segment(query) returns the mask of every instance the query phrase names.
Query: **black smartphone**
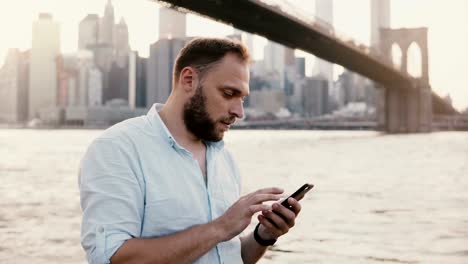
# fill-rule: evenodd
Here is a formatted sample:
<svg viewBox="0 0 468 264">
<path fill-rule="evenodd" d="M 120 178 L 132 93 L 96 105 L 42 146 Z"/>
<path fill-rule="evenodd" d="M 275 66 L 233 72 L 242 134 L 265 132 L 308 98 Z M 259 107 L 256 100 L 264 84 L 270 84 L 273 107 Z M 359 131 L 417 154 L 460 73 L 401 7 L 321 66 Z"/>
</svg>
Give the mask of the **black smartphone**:
<svg viewBox="0 0 468 264">
<path fill-rule="evenodd" d="M 302 199 L 308 191 L 310 191 L 314 186 L 313 184 L 309 184 L 307 183 L 302 186 L 296 191 L 281 203 L 283 206 L 291 210 L 292 210 L 292 207 L 289 205 L 288 200 L 291 197 L 297 200 L 298 201 Z"/>
</svg>

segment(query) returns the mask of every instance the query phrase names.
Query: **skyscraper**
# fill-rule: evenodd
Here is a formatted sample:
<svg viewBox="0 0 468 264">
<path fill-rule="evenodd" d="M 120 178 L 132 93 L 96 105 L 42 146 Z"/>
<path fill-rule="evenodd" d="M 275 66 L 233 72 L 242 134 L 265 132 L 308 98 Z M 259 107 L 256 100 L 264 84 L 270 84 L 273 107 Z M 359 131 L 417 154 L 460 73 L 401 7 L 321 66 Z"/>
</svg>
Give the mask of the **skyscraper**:
<svg viewBox="0 0 468 264">
<path fill-rule="evenodd" d="M 154 103 L 164 103 L 167 99 L 172 88 L 172 73 L 174 66 L 175 60 L 179 52 L 185 45 L 186 41 L 182 39 L 161 39 L 150 46 L 150 56 L 147 62 L 147 74 L 146 105 L 150 106 Z"/>
<path fill-rule="evenodd" d="M 97 14 L 89 14 L 80 22 L 79 26 L 78 49 L 80 50 L 85 49 L 89 46 L 91 45 L 95 45 L 98 43 L 99 23 L 99 18 Z"/>
<path fill-rule="evenodd" d="M 305 117 L 315 117 L 323 115 L 327 113 L 328 107 L 328 84 L 327 80 L 320 76 L 319 77 L 305 78 L 302 89 L 302 102 L 304 114 Z"/>
<path fill-rule="evenodd" d="M 109 86 L 103 92 L 104 102 L 107 102 L 113 99 L 122 99 L 128 102 L 128 95 L 129 74 L 128 63 L 126 63 L 124 67 L 120 67 L 115 61 L 111 67 L 109 74 Z"/>
<path fill-rule="evenodd" d="M 146 73 L 147 75 L 146 69 L 147 59 L 139 56 L 137 51 L 130 52 L 129 61 L 129 106 L 132 110 L 136 107 L 146 107 Z"/>
<path fill-rule="evenodd" d="M 316 9 L 316 15 L 319 19 L 323 21 L 322 26 L 326 27 L 333 28 L 333 0 L 315 0 Z M 328 87 L 330 92 L 332 92 L 331 96 L 334 96 L 333 91 L 333 64 L 327 61 L 317 58 L 314 71 L 314 75 L 320 75 L 328 81 Z"/>
<path fill-rule="evenodd" d="M 98 28 L 98 43 L 90 44 L 85 47 L 93 52 L 94 63 L 98 69 L 86 69 L 95 80 L 101 79 L 103 85 L 99 86 L 93 85 L 95 93 L 103 96 L 92 103 L 94 104 L 105 103 L 112 99 L 121 99 L 128 100 L 128 65 L 130 48 L 129 43 L 129 36 L 127 24 L 123 18 L 120 19 L 118 24 L 115 24 L 114 8 L 111 0 L 107 0 L 104 15 L 99 19 Z M 95 15 L 89 15 L 83 21 L 95 21 Z M 86 24 L 83 22 L 83 27 L 93 24 L 90 22 Z M 100 74 L 96 74 L 99 69 Z M 92 26 L 89 26 L 88 32 Z M 81 31 L 81 23 L 80 28 Z"/>
<path fill-rule="evenodd" d="M 283 45 L 270 41 L 269 40 L 264 49 L 264 69 L 267 74 L 272 74 L 277 76 L 280 82 L 272 89 L 284 89 L 285 79 L 285 59 L 286 49 Z"/>
<path fill-rule="evenodd" d="M 57 88 L 57 106 L 64 107 L 70 106 L 74 106 L 78 105 L 79 99 L 78 72 L 78 62 L 76 54 L 63 54 L 57 56 L 56 60 L 57 68 L 57 81 L 58 79 Z"/>
<path fill-rule="evenodd" d="M 39 111 L 43 108 L 53 107 L 57 106 L 57 75 L 56 58 L 60 51 L 60 31 L 59 24 L 55 22 L 50 14 L 40 13 L 38 20 L 33 23 L 32 38 L 32 44 L 30 62 L 30 71 L 29 112 L 29 118 L 33 118 L 39 116 Z"/>
<path fill-rule="evenodd" d="M 127 24 L 123 18 L 121 18 L 118 24 L 114 26 L 114 40 L 115 58 L 116 62 L 119 67 L 124 67 L 128 62 L 128 57 L 130 49 L 129 44 L 129 36 Z"/>
<path fill-rule="evenodd" d="M 0 121 L 11 123 L 22 122 L 27 120 L 28 110 L 28 85 L 29 87 L 28 77 L 29 51 L 21 52 L 16 49 L 9 49 L 5 62 L 2 68 L 0 68 Z"/>
<path fill-rule="evenodd" d="M 379 49 L 380 35 L 379 28 L 390 28 L 390 0 L 371 0 L 371 47 L 372 47 L 378 50 Z"/>
<path fill-rule="evenodd" d="M 170 38 L 186 38 L 186 15 L 180 12 L 167 8 L 161 7 L 159 13 L 159 39 Z"/>
<path fill-rule="evenodd" d="M 98 106 L 102 105 L 102 74 L 101 72 L 96 66 L 92 65 L 89 70 L 88 73 L 87 83 L 88 91 L 88 95 L 87 102 L 88 106 Z"/>
<path fill-rule="evenodd" d="M 114 9 L 111 0 L 108 0 L 108 1 L 105 8 L 104 16 L 101 18 L 99 26 L 99 43 L 108 44 L 112 45 L 113 43 L 113 36 L 115 20 L 114 17 Z"/>
<path fill-rule="evenodd" d="M 254 47 L 253 42 L 253 34 L 249 32 L 245 32 L 241 30 L 237 29 L 234 29 L 234 35 L 241 35 L 241 39 L 242 41 L 247 47 L 251 55 L 253 56 Z"/>
</svg>

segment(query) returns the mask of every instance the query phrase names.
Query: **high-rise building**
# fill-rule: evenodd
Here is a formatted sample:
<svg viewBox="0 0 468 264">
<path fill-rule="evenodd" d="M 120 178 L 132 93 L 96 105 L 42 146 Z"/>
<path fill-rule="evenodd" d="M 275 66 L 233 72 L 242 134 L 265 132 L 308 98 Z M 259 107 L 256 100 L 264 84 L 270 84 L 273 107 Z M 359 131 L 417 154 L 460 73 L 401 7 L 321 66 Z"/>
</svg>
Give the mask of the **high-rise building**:
<svg viewBox="0 0 468 264">
<path fill-rule="evenodd" d="M 29 51 L 23 53 L 16 49 L 10 49 L 8 53 L 3 66 L 0 70 L 0 122 L 14 123 L 27 121 L 28 109 L 28 90 L 29 84 L 28 80 L 29 76 L 28 72 L 29 66 Z"/>
<path fill-rule="evenodd" d="M 280 90 L 262 89 L 264 90 L 260 90 L 252 91 L 249 97 L 250 103 L 250 107 L 260 111 L 264 113 L 273 113 L 271 114 L 277 113 L 280 109 L 285 107 L 285 94 Z"/>
<path fill-rule="evenodd" d="M 299 58 L 295 58 L 295 62 L 296 72 L 300 78 L 304 78 L 305 76 L 305 68 L 306 63 L 305 62 L 305 58 L 303 57 L 297 57 Z"/>
<path fill-rule="evenodd" d="M 391 5 L 390 0 L 371 0 L 371 18 L 370 41 L 371 51 L 378 54 L 381 53 L 380 48 L 380 28 L 390 28 L 391 18 L 390 20 Z M 377 106 L 378 118 L 379 125 L 384 123 L 384 110 L 383 108 L 385 100 L 385 95 L 383 89 L 379 89 L 380 84 L 376 83 L 369 83 L 366 87 L 365 97 L 367 98 L 366 101 L 367 106 Z"/>
<path fill-rule="evenodd" d="M 86 74 L 92 74 L 96 79 L 101 79 L 102 82 L 100 86 L 94 89 L 96 93 L 102 95 L 102 97 L 93 102 L 95 104 L 100 102 L 105 104 L 108 100 L 119 99 L 128 100 L 128 67 L 130 47 L 129 44 L 129 36 L 127 24 L 123 18 L 120 19 L 118 24 L 115 24 L 114 8 L 111 0 L 108 0 L 105 7 L 104 15 L 99 20 L 97 25 L 98 39 L 97 43 L 89 43 L 85 47 L 93 52 L 94 64 L 85 70 Z M 96 15 L 88 15 L 80 25 L 80 34 L 82 26 L 84 36 L 89 36 L 93 25 L 95 25 Z M 78 41 L 85 43 L 83 36 L 83 41 Z M 97 70 L 100 72 L 98 75 Z"/>
<path fill-rule="evenodd" d="M 150 56 L 147 63 L 147 74 L 146 105 L 150 106 L 154 103 L 164 103 L 167 99 L 172 88 L 172 77 L 175 60 L 179 52 L 184 46 L 186 43 L 186 39 L 176 39 L 161 39 L 150 46 Z"/>
<path fill-rule="evenodd" d="M 293 89 L 294 83 L 298 77 L 298 74 L 296 64 L 296 60 L 295 53 L 294 49 L 287 47 L 285 47 L 285 55 L 284 59 L 285 65 L 285 74 L 284 87 L 284 91 L 287 96 L 291 96 L 293 92 Z"/>
<path fill-rule="evenodd" d="M 76 105 L 81 106 L 87 106 L 88 104 L 89 84 L 88 86 L 89 71 L 94 67 L 95 69 L 93 54 L 90 50 L 81 50 L 76 54 L 77 60 L 76 70 L 77 72 L 77 92 Z"/>
<path fill-rule="evenodd" d="M 58 82 L 57 97 L 57 106 L 61 107 L 74 106 L 78 105 L 79 97 L 80 99 L 79 93 L 78 78 L 79 74 L 78 69 L 78 62 L 76 54 L 64 54 L 62 55 L 58 55 L 56 60 L 57 66 L 57 78 Z"/>
<path fill-rule="evenodd" d="M 115 56 L 115 60 L 118 66 L 121 67 L 125 67 L 125 66 L 128 62 L 128 56 L 130 51 L 129 42 L 129 37 L 127 24 L 123 18 L 121 18 L 121 19 L 117 25 L 115 25 L 114 30 L 114 42 Z"/>
<path fill-rule="evenodd" d="M 286 67 L 285 60 L 286 49 L 283 45 L 270 41 L 269 40 L 265 47 L 264 52 L 264 69 L 267 74 L 274 75 L 278 77 L 279 82 L 272 88 L 277 89 L 284 89 L 285 79 L 285 65 Z"/>
<path fill-rule="evenodd" d="M 339 88 L 340 94 L 338 102 L 339 106 L 344 106 L 352 102 L 366 102 L 370 104 L 374 96 L 373 91 L 375 89 L 371 89 L 369 80 L 355 73 L 348 71 L 344 71 L 338 78 L 336 85 Z"/>
<path fill-rule="evenodd" d="M 128 80 L 129 74 L 128 63 L 126 63 L 124 67 L 120 67 L 115 61 L 110 69 L 109 76 L 109 84 L 103 92 L 103 101 L 106 103 L 113 99 L 120 99 L 124 100 L 128 103 L 128 86 L 129 82 Z"/>
<path fill-rule="evenodd" d="M 134 51 L 130 52 L 129 61 L 129 106 L 132 110 L 136 107 L 142 107 L 142 108 L 146 107 L 146 70 L 147 58 L 139 57 L 138 52 Z"/>
<path fill-rule="evenodd" d="M 33 118 L 39 116 L 39 111 L 44 108 L 53 107 L 57 106 L 57 73 L 56 60 L 57 56 L 60 52 L 60 31 L 59 24 L 55 22 L 50 14 L 41 13 L 37 21 L 33 22 L 32 39 L 32 44 L 30 62 L 30 67 L 29 114 L 29 118 Z"/>
<path fill-rule="evenodd" d="M 176 38 L 181 39 L 186 37 L 186 15 L 182 13 L 169 8 L 162 7 L 159 11 L 159 39 L 172 38 Z"/>
<path fill-rule="evenodd" d="M 129 47 L 129 37 L 128 28 L 124 18 L 121 18 L 119 22 L 119 23 L 114 26 L 114 39 L 113 44 L 114 42 L 114 48 L 117 50 L 124 50 L 128 51 Z"/>
<path fill-rule="evenodd" d="M 58 56 L 57 61 L 58 87 L 58 106 L 63 107 L 81 107 L 101 105 L 103 100 L 102 93 L 102 75 L 100 71 L 94 63 L 93 53 L 88 50 L 82 50 L 76 53 L 66 54 Z"/>
<path fill-rule="evenodd" d="M 316 15 L 321 21 L 321 26 L 327 28 L 331 30 L 333 29 L 333 0 L 315 0 L 315 9 Z M 331 96 L 334 97 L 336 96 L 333 94 L 333 64 L 327 61 L 317 58 L 314 69 L 313 75 L 319 75 L 326 79 L 328 83 L 329 92 L 332 92 Z"/>
<path fill-rule="evenodd" d="M 390 0 L 371 0 L 371 42 L 370 40 L 371 45 L 374 49 L 379 50 L 380 40 L 380 28 L 390 28 Z"/>
<path fill-rule="evenodd" d="M 89 14 L 80 22 L 79 26 L 78 47 L 79 51 L 80 50 L 88 48 L 88 46 L 92 45 L 96 45 L 98 43 L 99 23 L 99 18 L 97 14 Z"/>
<path fill-rule="evenodd" d="M 228 35 L 225 37 L 235 41 L 242 42 L 242 34 L 235 33 L 233 34 Z"/>
<path fill-rule="evenodd" d="M 99 43 L 109 44 L 112 45 L 113 43 L 114 23 L 115 25 L 114 13 L 114 9 L 111 0 L 108 0 L 108 1 L 105 8 L 104 15 L 101 19 L 99 25 Z"/>
<path fill-rule="evenodd" d="M 129 61 L 128 66 L 129 64 L 128 70 L 129 68 L 128 77 L 129 75 L 128 82 L 128 99 L 129 107 L 134 110 L 136 103 L 136 97 L 137 77 L 137 62 L 138 52 L 136 51 L 131 51 L 129 54 Z"/>
<path fill-rule="evenodd" d="M 315 117 L 323 115 L 327 113 L 328 109 L 328 83 L 327 79 L 319 77 L 310 78 L 310 77 L 305 78 L 302 89 L 302 97 L 303 113 L 305 117 Z"/>
<path fill-rule="evenodd" d="M 113 60 L 113 48 L 108 44 L 98 44 L 89 48 L 93 53 L 94 64 L 98 68 L 101 73 L 101 79 L 102 83 L 101 88 L 101 93 L 102 97 L 99 100 L 103 103 L 105 103 L 105 99 L 104 95 L 107 94 L 107 90 L 109 89 L 109 85 L 110 71 L 112 66 Z"/>
<path fill-rule="evenodd" d="M 88 88 L 87 90 L 88 92 L 87 105 L 90 106 L 99 106 L 103 104 L 102 100 L 103 96 L 102 97 L 103 92 L 102 85 L 102 74 L 100 70 L 93 64 L 92 64 L 87 71 L 87 75 L 86 84 Z"/>
<path fill-rule="evenodd" d="M 241 36 L 241 40 L 247 47 L 252 57 L 253 55 L 254 48 L 253 41 L 253 34 L 249 32 L 245 32 L 241 30 L 237 29 L 234 29 L 234 35 L 239 35 Z"/>
</svg>

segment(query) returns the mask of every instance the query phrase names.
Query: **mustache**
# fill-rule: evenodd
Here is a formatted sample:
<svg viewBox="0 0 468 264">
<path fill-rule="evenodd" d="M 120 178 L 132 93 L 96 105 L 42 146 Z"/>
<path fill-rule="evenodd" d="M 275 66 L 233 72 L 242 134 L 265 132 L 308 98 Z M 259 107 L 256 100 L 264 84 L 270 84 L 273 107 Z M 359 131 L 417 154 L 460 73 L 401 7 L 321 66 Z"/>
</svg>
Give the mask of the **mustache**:
<svg viewBox="0 0 468 264">
<path fill-rule="evenodd" d="M 220 120 L 221 122 L 229 124 L 233 124 L 236 120 L 236 116 L 232 115 L 231 116 Z"/>
</svg>

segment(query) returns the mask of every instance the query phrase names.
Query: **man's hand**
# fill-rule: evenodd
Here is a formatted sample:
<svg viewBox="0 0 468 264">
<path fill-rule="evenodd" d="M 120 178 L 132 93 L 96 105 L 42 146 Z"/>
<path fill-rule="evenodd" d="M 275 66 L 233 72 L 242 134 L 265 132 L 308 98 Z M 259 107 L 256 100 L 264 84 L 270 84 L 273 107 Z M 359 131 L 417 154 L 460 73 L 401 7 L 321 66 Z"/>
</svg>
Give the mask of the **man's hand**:
<svg viewBox="0 0 468 264">
<path fill-rule="evenodd" d="M 261 224 L 258 231 L 259 236 L 263 239 L 266 240 L 276 239 L 281 236 L 288 232 L 295 224 L 295 219 L 301 210 L 301 206 L 298 201 L 293 198 L 289 198 L 288 203 L 292 206 L 291 210 L 283 206 L 279 203 L 274 203 L 272 206 L 272 210 L 262 210 L 262 214 L 258 215 L 258 219 Z"/>
<path fill-rule="evenodd" d="M 262 211 L 267 211 L 271 210 L 271 206 L 262 203 L 268 201 L 276 201 L 281 198 L 280 194 L 284 192 L 282 189 L 274 187 L 270 188 L 261 189 L 243 196 L 226 211 L 222 216 L 214 221 L 222 228 L 224 235 L 224 241 L 229 240 L 240 233 L 250 224 L 252 216 L 256 213 Z"/>
</svg>

